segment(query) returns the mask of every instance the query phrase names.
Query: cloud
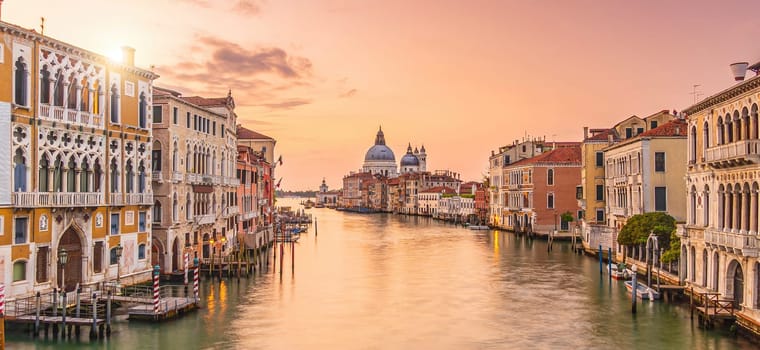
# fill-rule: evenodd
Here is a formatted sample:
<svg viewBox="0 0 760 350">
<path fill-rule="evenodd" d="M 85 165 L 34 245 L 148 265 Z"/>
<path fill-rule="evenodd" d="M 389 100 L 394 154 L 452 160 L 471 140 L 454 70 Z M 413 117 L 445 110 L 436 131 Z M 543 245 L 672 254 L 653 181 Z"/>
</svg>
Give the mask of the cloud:
<svg viewBox="0 0 760 350">
<path fill-rule="evenodd" d="M 226 7 L 225 10 L 242 15 L 257 15 L 261 13 L 261 4 L 265 1 L 261 0 L 237 0 L 232 2 L 232 6 Z M 173 0 L 181 3 L 206 8 L 218 8 L 217 4 L 223 3 L 223 1 L 199 0 Z"/>
<path fill-rule="evenodd" d="M 252 0 L 240 0 L 234 5 L 233 10 L 236 12 L 247 15 L 257 15 L 261 12 L 261 8 L 260 4 L 256 1 Z"/>
<path fill-rule="evenodd" d="M 176 63 L 156 68 L 156 72 L 163 77 L 157 84 L 162 85 L 168 84 L 185 87 L 179 91 L 186 93 L 192 92 L 215 97 L 231 88 L 239 106 L 263 106 L 275 109 L 286 109 L 310 103 L 307 99 L 282 97 L 296 89 L 311 86 L 313 73 L 312 62 L 307 58 L 294 55 L 279 47 L 269 46 L 244 47 L 239 44 L 217 37 L 205 35 L 197 37 L 192 45 L 194 55 L 181 55 Z"/>
<path fill-rule="evenodd" d="M 211 3 L 207 0 L 175 0 L 179 2 L 188 4 L 202 7 L 206 8 L 210 8 L 211 7 Z"/>
<path fill-rule="evenodd" d="M 358 90 L 354 88 L 355 89 L 351 89 L 339 95 L 340 98 L 349 98 L 355 96 L 358 91 Z"/>
</svg>

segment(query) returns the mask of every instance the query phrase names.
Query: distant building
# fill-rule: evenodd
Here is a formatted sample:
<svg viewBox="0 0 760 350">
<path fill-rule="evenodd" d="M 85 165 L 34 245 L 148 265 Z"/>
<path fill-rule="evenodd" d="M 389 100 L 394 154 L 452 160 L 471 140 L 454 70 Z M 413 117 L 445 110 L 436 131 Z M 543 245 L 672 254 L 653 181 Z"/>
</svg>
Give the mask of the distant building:
<svg viewBox="0 0 760 350">
<path fill-rule="evenodd" d="M 318 204 L 320 203 L 328 207 L 334 207 L 338 204 L 339 191 L 329 191 L 327 186 L 324 177 L 320 186 L 319 190 L 316 194 L 316 200 Z"/>
</svg>

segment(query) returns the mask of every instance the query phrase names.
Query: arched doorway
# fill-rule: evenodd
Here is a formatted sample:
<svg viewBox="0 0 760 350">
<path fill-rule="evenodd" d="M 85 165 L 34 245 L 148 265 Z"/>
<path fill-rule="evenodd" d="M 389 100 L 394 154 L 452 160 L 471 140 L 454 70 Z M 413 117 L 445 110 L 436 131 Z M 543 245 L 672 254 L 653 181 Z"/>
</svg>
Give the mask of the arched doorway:
<svg viewBox="0 0 760 350">
<path fill-rule="evenodd" d="M 160 266 L 164 266 L 163 262 L 164 258 L 164 249 L 159 240 L 154 237 L 151 242 L 151 263 L 152 267 L 156 266 L 156 265 Z"/>
<path fill-rule="evenodd" d="M 58 285 L 68 291 L 73 291 L 82 281 L 82 242 L 78 234 L 74 228 L 69 227 L 60 238 L 58 246 L 60 251 L 61 247 L 66 250 L 68 258 L 66 265 L 62 268 L 66 270 L 64 274 L 60 264 L 56 260 L 57 270 L 58 271 L 57 278 Z M 61 279 L 65 277 L 65 281 Z"/>
<path fill-rule="evenodd" d="M 177 237 L 176 236 L 172 245 L 172 267 L 174 271 L 176 271 L 180 270 L 180 253 L 181 255 L 180 249 L 179 238 Z"/>
<path fill-rule="evenodd" d="M 727 294 L 732 295 L 733 299 L 734 309 L 740 309 L 743 302 L 744 288 L 744 281 L 743 270 L 739 262 L 735 260 L 732 260 L 728 267 L 727 274 L 727 289 L 731 287 L 731 291 L 727 290 Z"/>
</svg>

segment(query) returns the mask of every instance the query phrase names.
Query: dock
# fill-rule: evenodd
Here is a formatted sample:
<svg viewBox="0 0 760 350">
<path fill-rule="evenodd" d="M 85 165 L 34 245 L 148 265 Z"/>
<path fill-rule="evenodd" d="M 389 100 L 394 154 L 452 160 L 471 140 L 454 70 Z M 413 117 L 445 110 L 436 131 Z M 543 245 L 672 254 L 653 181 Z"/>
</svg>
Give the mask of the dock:
<svg viewBox="0 0 760 350">
<path fill-rule="evenodd" d="M 159 301 L 159 311 L 155 313 L 153 304 L 141 304 L 128 309 L 129 320 L 144 321 L 163 321 L 179 317 L 183 314 L 198 309 L 198 304 L 194 298 L 182 297 L 169 297 Z"/>
</svg>

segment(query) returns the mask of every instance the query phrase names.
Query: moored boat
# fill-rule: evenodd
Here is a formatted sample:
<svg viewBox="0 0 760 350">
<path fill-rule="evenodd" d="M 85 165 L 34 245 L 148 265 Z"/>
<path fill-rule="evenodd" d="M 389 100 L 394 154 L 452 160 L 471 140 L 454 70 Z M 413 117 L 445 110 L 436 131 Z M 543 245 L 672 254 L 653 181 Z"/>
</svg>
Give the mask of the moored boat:
<svg viewBox="0 0 760 350">
<path fill-rule="evenodd" d="M 488 230 L 489 228 L 488 226 L 484 225 L 469 225 L 468 228 L 472 230 Z"/>
<path fill-rule="evenodd" d="M 608 269 L 610 274 L 613 279 L 620 280 L 626 280 L 631 278 L 633 273 L 632 270 L 628 269 L 625 265 L 621 263 L 616 265 L 614 264 L 610 266 L 608 264 Z"/>
<path fill-rule="evenodd" d="M 654 300 L 659 299 L 661 293 L 649 287 L 642 283 L 638 282 L 637 285 L 637 292 L 636 290 L 637 297 L 643 300 Z M 629 293 L 632 293 L 633 287 L 633 281 L 626 281 L 625 286 Z"/>
</svg>

